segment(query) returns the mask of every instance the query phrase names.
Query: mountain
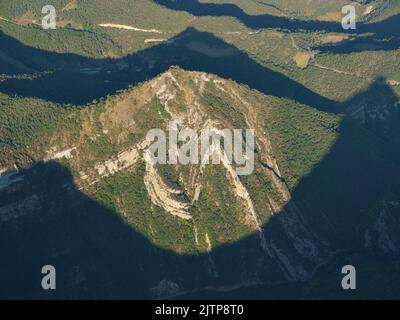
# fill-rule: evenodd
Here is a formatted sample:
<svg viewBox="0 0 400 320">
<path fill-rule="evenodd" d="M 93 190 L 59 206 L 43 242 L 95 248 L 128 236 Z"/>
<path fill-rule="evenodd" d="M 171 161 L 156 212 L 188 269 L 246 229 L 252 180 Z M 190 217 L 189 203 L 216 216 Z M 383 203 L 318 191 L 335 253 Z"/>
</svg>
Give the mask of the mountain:
<svg viewBox="0 0 400 320">
<path fill-rule="evenodd" d="M 44 31 L 40 26 L 42 0 L 13 2 L 5 0 L 0 4 L 0 210 L 0 298 L 26 299 L 207 298 L 264 299 L 399 298 L 400 214 L 400 130 L 400 58 L 398 26 L 400 11 L 397 1 L 354 1 L 359 18 L 357 30 L 343 31 L 340 21 L 343 0 L 255 1 L 180 1 L 158 0 L 122 1 L 56 0 L 58 29 Z M 57 271 L 57 290 L 42 290 L 42 265 L 54 265 Z M 351 264 L 357 269 L 357 290 L 342 290 L 342 267 Z M 201 162 L 206 151 L 219 158 L 214 164 Z M 211 141 L 211 148 L 202 149 L 203 143 Z M 185 150 L 175 161 L 176 150 Z M 153 163 L 154 157 L 165 162 Z"/>
<path fill-rule="evenodd" d="M 216 291 L 253 285 L 279 286 L 285 283 L 307 282 L 316 275 L 328 273 L 337 265 L 353 256 L 366 260 L 370 255 L 396 256 L 399 241 L 392 220 L 396 220 L 396 198 L 399 184 L 397 154 L 386 144 L 352 121 L 302 105 L 290 100 L 268 96 L 214 75 L 172 68 L 156 78 L 82 109 L 69 111 L 50 134 L 46 130 L 41 138 L 47 141 L 31 151 L 32 164 L 17 172 L 13 171 L 11 160 L 2 181 L 0 213 L 5 230 L 1 251 L 6 264 L 2 270 L 2 281 L 9 284 L 3 294 L 14 292 L 15 297 L 44 297 L 33 285 L 37 277 L 32 275 L 41 261 L 63 268 L 60 284 L 55 297 L 165 297 L 199 291 L 204 288 L 214 287 Z M 256 150 L 254 172 L 247 176 L 238 176 L 233 165 L 224 162 L 219 165 L 152 165 L 146 158 L 146 132 L 153 128 L 161 128 L 168 132 L 169 122 L 180 120 L 180 128 L 190 128 L 197 131 L 206 128 L 254 128 Z M 17 270 L 11 279 L 8 270 Z M 20 286 L 11 289 L 16 279 Z"/>
</svg>

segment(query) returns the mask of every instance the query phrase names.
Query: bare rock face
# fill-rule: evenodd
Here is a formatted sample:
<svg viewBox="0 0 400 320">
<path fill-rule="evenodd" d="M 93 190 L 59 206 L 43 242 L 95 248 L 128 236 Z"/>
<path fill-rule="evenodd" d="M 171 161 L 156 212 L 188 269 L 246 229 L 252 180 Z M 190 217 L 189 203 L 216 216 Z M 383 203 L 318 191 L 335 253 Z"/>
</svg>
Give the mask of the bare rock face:
<svg viewBox="0 0 400 320">
<path fill-rule="evenodd" d="M 21 251 L 28 246 L 29 239 L 20 236 L 35 212 L 40 219 L 35 223 L 36 233 L 49 221 L 59 235 L 56 241 L 41 253 L 40 259 L 50 257 L 70 270 L 79 270 L 81 280 L 76 282 L 71 292 L 83 285 L 89 297 L 113 290 L 123 297 L 135 288 L 137 296 L 165 297 L 205 290 L 224 291 L 260 284 L 275 285 L 309 280 L 349 247 L 342 240 L 340 229 L 349 238 L 354 238 L 360 250 L 379 250 L 387 254 L 398 255 L 400 246 L 399 223 L 394 202 L 382 209 L 377 218 L 364 222 L 357 232 L 346 227 L 346 221 L 323 205 L 314 203 L 315 197 L 325 197 L 320 191 L 309 187 L 307 179 L 327 179 L 317 166 L 337 143 L 340 117 L 319 112 L 284 99 L 270 97 L 233 82 L 208 74 L 172 68 L 154 79 L 120 93 L 99 104 L 90 105 L 77 115 L 80 126 L 79 132 L 71 132 L 66 128 L 55 134 L 43 160 L 43 166 L 60 166 L 71 175 L 66 179 L 56 180 L 58 169 L 45 170 L 41 179 L 36 165 L 12 177 L 12 169 L 0 176 L 0 199 L 11 199 L 0 205 L 0 225 L 6 227 L 14 224 L 10 233 L 19 238 Z M 199 134 L 200 130 L 254 129 L 254 171 L 248 175 L 238 175 L 238 164 L 230 161 L 221 154 L 219 164 L 153 164 L 147 154 L 151 143 L 145 137 L 151 129 L 162 129 L 168 137 L 171 122 L 176 123 L 178 129 L 188 128 Z M 102 277 L 101 288 L 89 288 L 89 282 Z M 301 154 L 303 140 L 311 149 L 307 151 L 311 156 Z M 288 115 L 282 116 L 281 108 L 290 108 Z M 101 266 L 93 271 L 92 258 Z M 53 181 L 51 190 L 46 188 L 46 180 Z M 297 148 L 300 154 L 289 154 Z M 295 162 L 296 157 L 303 157 L 301 162 Z M 72 250 L 67 241 L 73 241 Z"/>
</svg>

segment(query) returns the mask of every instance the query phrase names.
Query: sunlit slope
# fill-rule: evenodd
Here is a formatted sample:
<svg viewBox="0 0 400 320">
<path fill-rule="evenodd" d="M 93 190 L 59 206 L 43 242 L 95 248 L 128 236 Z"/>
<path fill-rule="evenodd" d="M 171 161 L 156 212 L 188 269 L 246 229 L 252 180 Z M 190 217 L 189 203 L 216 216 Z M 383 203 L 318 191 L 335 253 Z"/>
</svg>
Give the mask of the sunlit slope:
<svg viewBox="0 0 400 320">
<path fill-rule="evenodd" d="M 195 16 L 186 11 L 173 10 L 152 1 L 119 1 L 114 4 L 108 1 L 62 1 L 55 3 L 57 9 L 60 28 L 46 32 L 31 22 L 39 23 L 41 16 L 40 12 L 43 2 L 37 1 L 21 2 L 17 6 L 6 1 L 2 4 L 6 18 L 11 19 L 13 23 L 1 21 L 0 25 L 3 32 L 21 41 L 26 45 L 60 53 L 73 53 L 98 59 L 123 57 L 157 46 L 157 41 L 167 40 L 177 36 L 188 27 L 193 27 L 200 31 L 210 32 L 223 41 L 234 46 L 265 67 L 272 68 L 324 96 L 336 101 L 346 101 L 361 91 L 365 90 L 380 76 L 389 81 L 395 92 L 399 93 L 400 87 L 398 37 L 363 34 L 350 34 L 344 30 L 332 33 L 320 24 L 326 23 L 316 17 L 306 18 L 293 14 L 296 19 L 315 22 L 315 31 L 287 30 L 264 28 L 253 29 L 247 26 L 239 19 L 229 16 Z M 315 1 L 315 4 L 300 5 L 305 11 L 317 10 L 322 15 L 332 10 L 340 13 L 342 1 L 333 1 L 327 2 Z M 366 23 L 382 22 L 389 17 L 380 14 L 389 5 L 378 2 L 364 2 L 363 8 L 373 5 L 377 8 Z M 257 2 L 256 8 L 276 6 L 280 3 L 267 2 Z M 98 26 L 114 24 L 134 28 L 134 30 Z M 399 13 L 396 3 L 390 3 L 390 11 L 393 16 Z M 276 13 L 265 13 L 261 10 L 258 14 L 269 14 L 273 17 L 283 17 Z M 301 4 L 297 1 L 286 5 L 295 7 Z M 306 57 L 299 65 L 297 57 Z M 257 14 L 247 10 L 250 17 Z M 372 108 L 377 102 L 372 100 L 370 104 Z M 237 2 L 244 9 L 245 3 Z M 394 30 L 389 24 L 387 31 Z M 60 67 L 49 65 L 49 69 Z M 248 6 L 256 2 L 246 2 Z"/>
<path fill-rule="evenodd" d="M 384 142 L 355 123 L 287 100 L 263 95 L 246 87 L 212 75 L 173 68 L 154 79 L 79 109 L 56 109 L 62 106 L 39 103 L 42 113 L 34 113 L 27 119 L 32 103 L 29 99 L 2 97 L 2 168 L 9 172 L 2 175 L 1 204 L 1 223 L 6 231 L 1 234 L 14 244 L 1 249 L 7 265 L 3 270 L 16 270 L 18 279 L 26 279 L 43 259 L 63 268 L 64 289 L 57 292 L 60 297 L 113 297 L 130 296 L 149 297 L 166 296 L 199 290 L 207 286 L 232 288 L 262 284 L 296 283 L 310 279 L 338 265 L 349 252 L 357 252 L 361 255 L 394 255 L 397 244 L 396 227 L 391 223 L 398 198 L 398 155 L 391 145 Z M 255 170 L 250 176 L 237 177 L 229 164 L 203 166 L 169 165 L 151 166 L 144 157 L 146 149 L 145 134 L 152 128 L 168 129 L 168 121 L 181 119 L 183 126 L 198 130 L 210 126 L 220 128 L 254 128 L 256 135 L 256 157 Z M 17 296 L 38 297 L 32 279 L 10 291 Z M 377 224 L 391 227 L 387 229 L 375 228 Z M 5 289 L 13 282 L 7 279 Z M 236 261 L 234 268 L 228 261 Z M 365 234 L 370 235 L 366 243 Z M 29 256 L 23 255 L 29 249 Z"/>
</svg>

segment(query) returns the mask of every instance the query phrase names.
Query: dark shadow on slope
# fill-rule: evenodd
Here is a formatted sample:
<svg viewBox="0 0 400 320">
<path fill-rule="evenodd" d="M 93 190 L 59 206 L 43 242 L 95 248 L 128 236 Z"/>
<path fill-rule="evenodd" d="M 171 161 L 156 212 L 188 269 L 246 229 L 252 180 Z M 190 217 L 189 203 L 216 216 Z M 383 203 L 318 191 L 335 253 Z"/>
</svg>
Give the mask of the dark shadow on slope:
<svg viewBox="0 0 400 320">
<path fill-rule="evenodd" d="M 365 124 L 363 125 L 383 140 L 391 141 L 399 145 L 400 145 L 400 99 L 393 90 L 391 86 L 388 85 L 383 77 L 378 77 L 365 92 L 361 92 L 350 99 L 347 103 L 347 107 L 346 111 L 350 116 L 359 120 Z"/>
<path fill-rule="evenodd" d="M 42 163 L 22 172 L 26 180 L 0 192 L 0 296 L 4 298 L 143 298 L 154 297 L 149 290 L 163 280 L 170 280 L 179 284 L 182 290 L 235 284 L 257 280 L 276 283 L 244 294 L 235 297 L 290 298 L 304 298 L 303 282 L 319 272 L 329 282 L 317 292 L 319 297 L 398 297 L 398 290 L 388 290 L 384 285 L 389 281 L 395 284 L 398 280 L 397 274 L 386 273 L 381 276 L 385 281 L 369 288 L 373 274 L 358 278 L 358 290 L 351 292 L 340 291 L 340 266 L 355 259 L 362 269 L 369 251 L 365 247 L 365 231 L 371 229 L 370 247 L 379 250 L 379 232 L 373 226 L 384 206 L 383 201 L 399 200 L 400 181 L 398 148 L 378 138 L 351 120 L 344 120 L 339 129 L 339 138 L 330 151 L 308 176 L 303 177 L 292 193 L 293 199 L 263 227 L 269 253 L 261 248 L 259 234 L 249 236 L 234 243 L 215 247 L 211 254 L 218 276 L 214 277 L 208 254 L 186 256 L 160 249 L 123 222 L 113 209 L 101 206 L 76 188 L 69 170 L 57 163 Z M 57 290 L 53 292 L 41 290 L 41 267 L 47 264 L 57 267 Z M 392 232 L 387 233 L 399 248 L 400 220 L 391 224 Z M 199 291 L 188 296 L 212 298 L 214 293 Z M 399 215 L 399 207 L 393 207 L 393 216 Z M 384 261 L 383 257 L 372 256 L 375 261 Z M 287 283 L 286 277 L 299 282 Z M 373 272 L 380 271 L 372 265 Z"/>
<path fill-rule="evenodd" d="M 150 289 L 164 280 L 171 280 L 186 288 L 202 287 L 229 281 L 240 281 L 240 268 L 245 267 L 243 263 L 239 263 L 225 272 L 219 281 L 214 278 L 207 254 L 194 256 L 185 256 L 161 249 L 154 245 L 124 222 L 112 209 L 101 206 L 76 188 L 69 170 L 57 162 L 35 164 L 33 168 L 22 172 L 25 180 L 12 188 L 0 191 L 0 257 L 2 262 L 0 266 L 0 297 L 24 299 L 40 298 L 57 299 L 61 298 L 78 299 L 154 298 L 158 295 Z M 222 250 L 218 256 L 222 259 L 231 258 L 238 255 L 252 259 L 252 254 L 259 254 L 256 239 L 249 238 L 244 242 Z M 54 265 L 57 271 L 57 291 L 44 291 L 41 287 L 41 270 L 44 265 Z M 166 294 L 168 290 L 161 290 L 160 294 Z"/>
<path fill-rule="evenodd" d="M 400 37 L 386 37 L 367 36 L 363 37 L 359 37 L 341 42 L 340 43 L 323 45 L 313 48 L 323 53 L 344 54 L 349 54 L 354 52 L 375 51 L 384 51 L 397 50 L 400 46 Z"/>
<path fill-rule="evenodd" d="M 232 4 L 224 4 L 200 3 L 199 0 L 152 0 L 156 3 L 173 10 L 184 11 L 196 16 L 214 16 L 218 17 L 225 16 L 235 17 L 248 27 L 253 29 L 266 28 L 278 28 L 290 31 L 317 31 L 334 32 L 365 33 L 370 32 L 382 36 L 384 35 L 389 36 L 400 35 L 400 31 L 398 27 L 400 23 L 400 15 L 393 16 L 383 21 L 369 24 L 363 23 L 358 23 L 356 30 L 343 30 L 341 24 L 336 22 L 314 21 L 300 20 L 266 14 L 262 15 L 249 15 L 236 5 Z"/>
<path fill-rule="evenodd" d="M 398 49 L 400 46 L 400 15 L 395 15 L 390 17 L 383 21 L 372 23 L 358 23 L 356 30 L 344 30 L 339 22 L 312 21 L 300 20 L 284 17 L 274 16 L 269 14 L 259 15 L 248 15 L 240 8 L 233 4 L 223 4 L 201 3 L 197 0 L 153 0 L 158 4 L 173 10 L 185 11 L 196 16 L 217 16 L 215 17 L 228 16 L 235 17 L 245 25 L 250 28 L 256 29 L 265 28 L 280 29 L 286 31 L 295 31 L 330 32 L 352 34 L 373 34 L 353 41 L 345 41 L 344 46 L 323 46 L 318 49 L 335 53 L 346 53 L 371 50 L 376 51 L 384 51 Z"/>
<path fill-rule="evenodd" d="M 1 236 L 0 297 L 6 298 L 149 298 L 150 294 L 147 289 L 154 285 L 155 279 L 162 280 L 164 276 L 179 278 L 179 271 L 197 269 L 198 259 L 186 259 L 176 254 L 166 252 L 150 244 L 148 240 L 135 232 L 111 210 L 101 206 L 76 189 L 68 169 L 57 163 L 41 163 L 22 173 L 25 177 L 25 183 L 18 190 L 1 192 L 1 215 L 7 206 L 19 200 L 19 207 L 10 213 L 19 210 L 24 216 L 1 223 Z M 53 265 L 57 268 L 57 288 L 54 292 L 41 290 L 41 267 L 48 264 Z M 163 269 L 168 265 L 168 270 Z"/>
<path fill-rule="evenodd" d="M 301 277 L 303 271 L 314 280 L 276 287 L 277 297 L 325 298 L 399 298 L 398 287 L 400 283 L 397 274 L 400 270 L 400 174 L 400 151 L 393 136 L 379 136 L 379 132 L 369 130 L 347 116 L 338 129 L 339 137 L 325 157 L 316 165 L 308 176 L 303 177 L 291 193 L 293 198 L 281 211 L 273 216 L 263 227 L 268 246 L 283 249 L 275 252 L 275 260 L 279 260 L 279 254 L 283 253 L 291 261 L 286 265 L 293 268 L 292 272 L 281 263 L 282 271 Z M 389 108 L 399 98 L 390 87 L 382 83 L 382 79 L 377 79 L 368 90 L 353 97 L 347 104 L 353 107 L 357 101 L 363 101 L 365 108 L 373 108 L 375 103 L 386 103 Z M 275 289 L 268 286 L 260 286 L 235 290 L 230 293 L 217 293 L 206 289 L 201 293 L 187 294 L 187 298 L 256 298 L 269 299 Z M 353 264 L 357 270 L 357 292 L 345 292 L 340 285 L 342 278 L 341 267 L 346 264 Z M 315 248 L 311 243 L 317 244 Z"/>
<path fill-rule="evenodd" d="M 179 66 L 186 70 L 202 71 L 215 74 L 226 79 L 232 79 L 269 95 L 289 98 L 318 109 L 333 112 L 339 112 L 338 104 L 314 92 L 297 82 L 278 72 L 265 67 L 256 62 L 245 53 L 209 33 L 199 32 L 194 29 L 189 29 L 171 39 L 168 43 L 158 45 L 122 59 L 106 59 L 102 60 L 90 59 L 71 54 L 61 54 L 30 48 L 15 40 L 5 35 L 0 33 L 0 42 L 8 44 L 2 51 L 23 61 L 31 68 L 39 71 L 48 70 L 53 70 L 52 75 L 44 75 L 32 80 L 20 80 L 14 79 L 0 82 L 0 92 L 29 97 L 36 97 L 60 103 L 68 103 L 80 105 L 88 103 L 95 99 L 114 93 L 119 89 L 124 89 L 131 85 L 150 79 L 163 72 L 173 65 Z M 93 75 L 84 74 L 89 72 Z"/>
<path fill-rule="evenodd" d="M 352 112 L 354 108 L 364 107 L 365 111 L 367 112 L 375 106 L 386 106 L 390 109 L 398 100 L 398 98 L 392 87 L 388 85 L 387 81 L 384 77 L 380 76 L 380 77 L 375 78 L 367 90 L 358 93 L 349 99 L 346 103 L 348 106 L 348 112 Z"/>
</svg>

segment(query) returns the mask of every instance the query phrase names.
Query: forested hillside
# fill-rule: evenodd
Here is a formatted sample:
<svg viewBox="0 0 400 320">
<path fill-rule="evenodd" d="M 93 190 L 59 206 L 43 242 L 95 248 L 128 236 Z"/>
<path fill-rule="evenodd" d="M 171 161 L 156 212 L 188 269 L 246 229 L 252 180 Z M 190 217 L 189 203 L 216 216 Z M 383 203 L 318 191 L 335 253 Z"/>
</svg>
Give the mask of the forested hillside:
<svg viewBox="0 0 400 320">
<path fill-rule="evenodd" d="M 198 298 L 398 298 L 400 241 L 400 28 L 400 5 L 398 1 L 352 1 L 357 13 L 357 29 L 348 31 L 341 27 L 343 0 L 245 0 L 137 0 L 53 0 L 57 15 L 57 29 L 45 31 L 41 25 L 43 0 L 18 1 L 2 0 L 0 4 L 0 230 L 0 298 L 9 298 Z M 179 129 L 189 128 L 200 135 L 201 130 L 236 130 L 254 130 L 254 163 L 247 154 L 244 159 L 254 166 L 249 175 L 238 175 L 239 163 L 224 158 L 219 164 L 153 164 L 147 156 L 151 146 L 146 136 L 154 129 L 161 129 L 171 138 L 171 123 L 177 122 Z M 58 291 L 40 289 L 40 269 L 45 263 L 57 267 Z M 348 263 L 357 266 L 358 290 L 341 291 L 341 268 Z M 241 149 L 251 145 L 247 139 Z"/>
</svg>

